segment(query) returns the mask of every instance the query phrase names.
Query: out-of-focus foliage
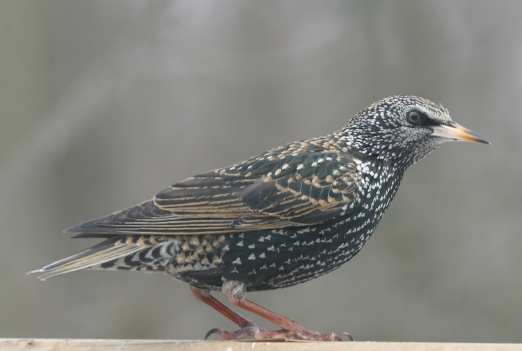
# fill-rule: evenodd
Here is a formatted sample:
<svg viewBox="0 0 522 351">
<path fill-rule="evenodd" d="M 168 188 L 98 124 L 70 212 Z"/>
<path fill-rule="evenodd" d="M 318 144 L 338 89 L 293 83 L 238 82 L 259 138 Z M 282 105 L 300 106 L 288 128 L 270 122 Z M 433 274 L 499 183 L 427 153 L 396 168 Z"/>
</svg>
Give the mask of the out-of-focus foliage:
<svg viewBox="0 0 522 351">
<path fill-rule="evenodd" d="M 0 205 L 1 243 L 0 336 L 68 337 L 199 338 L 210 328 L 229 324 L 191 298 L 186 285 L 161 275 L 84 271 L 44 283 L 24 275 L 26 271 L 90 245 L 90 241 L 70 240 L 59 231 L 68 225 L 140 202 L 173 181 L 245 158 L 276 144 L 326 133 L 343 125 L 349 116 L 379 98 L 397 93 L 418 94 L 446 104 L 456 120 L 484 134 L 494 145 L 446 145 L 407 174 L 399 194 L 370 243 L 354 260 L 336 272 L 307 284 L 282 290 L 253 294 L 254 299 L 319 330 L 350 330 L 359 340 L 522 341 L 522 278 L 522 193 L 522 122 L 520 105 L 522 88 L 522 1 L 385 1 L 224 1 L 182 0 L 127 1 L 9 0 L 0 2 Z"/>
</svg>

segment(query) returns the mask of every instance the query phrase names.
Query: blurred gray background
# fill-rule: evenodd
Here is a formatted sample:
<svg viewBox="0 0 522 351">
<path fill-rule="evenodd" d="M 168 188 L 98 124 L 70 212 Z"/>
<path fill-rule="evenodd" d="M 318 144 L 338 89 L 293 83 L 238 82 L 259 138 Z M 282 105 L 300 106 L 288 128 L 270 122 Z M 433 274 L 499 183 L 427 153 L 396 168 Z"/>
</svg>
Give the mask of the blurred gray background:
<svg viewBox="0 0 522 351">
<path fill-rule="evenodd" d="M 522 2 L 518 1 L 225 1 L 104 1 L 6 1 L 0 2 L 0 238 L 0 337 L 200 338 L 212 327 L 232 328 L 230 324 L 191 297 L 187 285 L 162 275 L 117 272 L 80 272 L 42 283 L 24 272 L 88 246 L 93 241 L 71 240 L 60 231 L 69 225 L 141 202 L 176 180 L 249 157 L 274 145 L 327 133 L 340 127 L 353 114 L 378 98 L 400 93 L 421 95 L 446 104 L 458 121 L 493 141 L 493 145 L 447 144 L 407 173 L 400 192 L 368 246 L 344 268 L 307 284 L 281 290 L 252 294 L 255 300 L 318 330 L 350 331 L 358 339 L 498 342 L 522 340 L 522 193 L 521 182 Z"/>
</svg>

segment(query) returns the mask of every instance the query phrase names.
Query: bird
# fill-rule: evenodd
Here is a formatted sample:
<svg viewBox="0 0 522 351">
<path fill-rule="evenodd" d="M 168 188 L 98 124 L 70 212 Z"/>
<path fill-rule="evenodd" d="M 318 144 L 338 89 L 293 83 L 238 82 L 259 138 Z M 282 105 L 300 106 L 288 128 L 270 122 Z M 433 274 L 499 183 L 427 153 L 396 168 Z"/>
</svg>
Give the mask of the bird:
<svg viewBox="0 0 522 351">
<path fill-rule="evenodd" d="M 226 340 L 296 340 L 319 341 L 344 340 L 340 335 L 309 330 L 297 322 L 258 304 L 247 298 L 247 292 L 277 289 L 303 283 L 329 273 L 352 259 L 365 245 L 397 192 L 406 170 L 448 140 L 489 144 L 476 133 L 453 121 L 447 108 L 428 99 L 410 95 L 395 95 L 377 101 L 356 114 L 341 128 L 328 135 L 301 140 L 272 148 L 244 161 L 202 173 L 174 183 L 143 203 L 65 229 L 75 238 L 97 238 L 99 243 L 78 253 L 46 265 L 29 273 L 38 275 L 41 280 L 84 269 L 159 272 L 172 276 L 188 284 L 195 298 L 211 307 L 237 326 L 237 330 L 212 329 L 206 336 Z M 276 325 L 274 330 L 261 328 L 231 307 L 249 312 Z M 221 292 L 230 307 L 214 295 Z"/>
</svg>

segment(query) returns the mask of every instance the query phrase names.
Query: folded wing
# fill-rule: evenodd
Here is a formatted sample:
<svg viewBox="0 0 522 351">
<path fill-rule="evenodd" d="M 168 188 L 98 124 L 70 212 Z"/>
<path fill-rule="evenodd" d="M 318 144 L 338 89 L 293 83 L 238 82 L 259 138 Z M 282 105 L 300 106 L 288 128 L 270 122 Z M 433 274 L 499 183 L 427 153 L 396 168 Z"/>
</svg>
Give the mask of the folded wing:
<svg viewBox="0 0 522 351">
<path fill-rule="evenodd" d="M 192 177 L 173 185 L 157 194 L 153 199 L 125 210 L 69 228 L 68 231 L 79 237 L 105 237 L 115 235 L 190 235 L 223 234 L 308 225 L 322 223 L 336 218 L 357 205 L 359 197 L 356 185 L 358 179 L 354 159 L 349 155 L 308 145 L 300 143 L 273 150 L 239 164 Z"/>
</svg>

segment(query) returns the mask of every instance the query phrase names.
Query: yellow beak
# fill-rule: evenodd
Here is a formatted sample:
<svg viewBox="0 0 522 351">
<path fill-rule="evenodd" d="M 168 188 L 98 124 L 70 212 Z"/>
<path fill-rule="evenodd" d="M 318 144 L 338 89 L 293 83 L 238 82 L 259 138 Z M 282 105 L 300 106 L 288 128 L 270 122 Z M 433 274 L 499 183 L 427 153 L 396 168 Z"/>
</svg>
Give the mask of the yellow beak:
<svg viewBox="0 0 522 351">
<path fill-rule="evenodd" d="M 462 141 L 475 143 L 479 143 L 490 144 L 490 142 L 480 137 L 477 133 L 470 130 L 461 125 L 456 123 L 453 125 L 440 125 L 433 127 L 433 131 L 432 135 L 440 138 L 452 140 L 457 141 Z"/>
</svg>

